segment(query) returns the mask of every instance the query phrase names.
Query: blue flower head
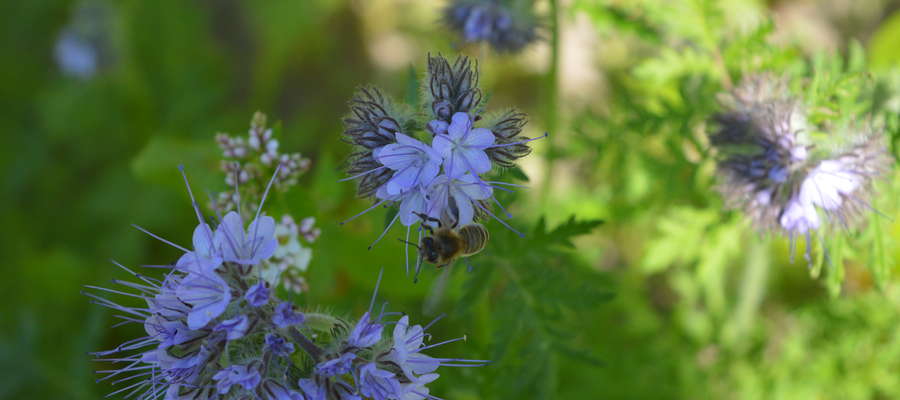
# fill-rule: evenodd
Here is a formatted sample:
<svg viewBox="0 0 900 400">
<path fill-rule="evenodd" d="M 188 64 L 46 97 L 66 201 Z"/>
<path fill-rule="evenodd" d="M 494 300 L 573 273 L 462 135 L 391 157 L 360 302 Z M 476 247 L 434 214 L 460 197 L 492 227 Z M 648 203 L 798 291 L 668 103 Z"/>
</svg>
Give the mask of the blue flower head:
<svg viewBox="0 0 900 400">
<path fill-rule="evenodd" d="M 533 139 L 522 136 L 521 132 L 527 121 L 525 114 L 512 110 L 496 115 L 481 115 L 485 106 L 478 84 L 478 72 L 474 62 L 466 57 L 459 57 L 452 64 L 441 56 L 428 56 L 429 89 L 425 94 L 430 113 L 402 117 L 391 113 L 397 108 L 378 91 L 371 88 L 362 88 L 351 103 L 351 117 L 345 119 L 345 136 L 357 149 L 349 158 L 348 179 L 358 179 L 358 193 L 364 197 L 375 197 L 375 204 L 345 222 L 381 206 L 395 206 L 398 212 L 372 245 L 380 241 L 397 221 L 407 228 L 407 244 L 412 225 L 419 224 L 420 238 L 423 229 L 434 229 L 436 224 L 453 227 L 470 224 L 481 218 L 490 217 L 521 235 L 490 210 L 496 204 L 507 218 L 511 217 L 494 197 L 494 190 L 510 190 L 511 183 L 488 180 L 487 175 L 503 168 L 516 168 L 516 161 L 530 153 L 529 143 L 546 135 Z"/>
</svg>

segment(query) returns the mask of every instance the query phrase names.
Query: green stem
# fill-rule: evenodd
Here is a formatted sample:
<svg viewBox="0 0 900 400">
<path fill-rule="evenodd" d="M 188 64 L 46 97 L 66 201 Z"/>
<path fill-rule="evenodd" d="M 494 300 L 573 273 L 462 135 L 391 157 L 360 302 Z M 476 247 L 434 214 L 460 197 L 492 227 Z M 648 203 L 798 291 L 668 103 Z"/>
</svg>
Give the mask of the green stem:
<svg viewBox="0 0 900 400">
<path fill-rule="evenodd" d="M 295 328 L 292 327 L 288 329 L 288 333 L 294 341 L 298 343 L 302 349 L 309 354 L 311 358 L 317 362 L 319 361 L 322 354 L 323 350 L 317 346 L 304 335 Z"/>
<path fill-rule="evenodd" d="M 738 297 L 733 319 L 731 321 L 726 340 L 729 344 L 746 343 L 740 339 L 746 335 L 751 326 L 765 294 L 770 262 L 769 251 L 769 241 L 764 239 L 754 240 L 750 249 L 739 289 Z"/>
<path fill-rule="evenodd" d="M 550 0 L 549 24 L 551 53 L 550 58 L 550 63 L 545 80 L 545 94 L 543 102 L 546 106 L 544 116 L 548 132 L 555 133 L 558 127 L 558 96 L 559 62 L 560 55 L 559 48 L 559 0 Z M 546 139 L 545 170 L 541 191 L 541 204 L 546 204 L 551 189 L 550 184 L 554 173 L 556 153 L 553 136 Z"/>
</svg>

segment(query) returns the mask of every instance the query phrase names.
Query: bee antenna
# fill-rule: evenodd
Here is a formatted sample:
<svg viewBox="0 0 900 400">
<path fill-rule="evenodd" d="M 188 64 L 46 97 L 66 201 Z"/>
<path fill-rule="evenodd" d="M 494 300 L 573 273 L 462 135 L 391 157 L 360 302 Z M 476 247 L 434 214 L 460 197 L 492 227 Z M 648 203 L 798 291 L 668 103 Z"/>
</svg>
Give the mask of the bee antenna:
<svg viewBox="0 0 900 400">
<path fill-rule="evenodd" d="M 399 238 L 398 239 L 399 241 L 407 244 L 417 248 L 418 249 L 420 249 L 420 247 L 418 244 Z"/>
</svg>

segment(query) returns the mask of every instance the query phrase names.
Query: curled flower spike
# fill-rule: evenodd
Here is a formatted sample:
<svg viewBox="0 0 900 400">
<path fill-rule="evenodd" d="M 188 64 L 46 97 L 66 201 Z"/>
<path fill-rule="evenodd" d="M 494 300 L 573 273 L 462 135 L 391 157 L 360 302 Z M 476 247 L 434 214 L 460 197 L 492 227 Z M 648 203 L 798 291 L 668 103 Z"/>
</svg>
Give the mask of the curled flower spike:
<svg viewBox="0 0 900 400">
<path fill-rule="evenodd" d="M 496 50 L 502 52 L 518 52 L 538 38 L 538 31 L 537 18 L 533 13 L 531 1 L 521 0 L 502 3 L 495 0 L 453 0 L 444 10 L 443 19 L 448 26 L 460 35 L 465 42 L 487 42 Z"/>
<path fill-rule="evenodd" d="M 406 243 L 410 244 L 409 239 L 411 227 L 418 223 L 420 237 L 425 225 L 432 229 L 436 223 L 453 228 L 469 224 L 488 215 L 520 236 L 522 235 L 490 210 L 495 203 L 507 218 L 512 218 L 493 196 L 494 189 L 509 191 L 516 184 L 486 180 L 484 176 L 498 169 L 515 167 L 518 159 L 530 153 L 530 142 L 547 136 L 531 139 L 520 135 L 527 121 L 526 114 L 510 110 L 486 122 L 481 116 L 483 105 L 481 91 L 478 87 L 478 72 L 474 62 L 466 57 L 459 57 L 451 64 L 443 56 L 428 56 L 429 91 L 424 94 L 431 105 L 430 115 L 416 115 L 401 125 L 390 112 L 394 107 L 376 89 L 363 89 L 351 103 L 352 118 L 347 118 L 345 134 L 357 149 L 349 156 L 347 180 L 358 179 L 358 194 L 376 199 L 372 206 L 345 221 L 350 221 L 380 206 L 394 206 L 399 210 L 369 248 L 380 241 L 398 220 L 407 228 Z"/>
<path fill-rule="evenodd" d="M 430 92 L 432 111 L 435 118 L 449 123 L 453 115 L 460 112 L 473 114 L 477 113 L 482 100 L 482 95 L 478 85 L 479 77 L 477 67 L 468 57 L 461 56 L 456 59 L 452 67 L 445 57 L 428 55 L 428 72 L 430 80 Z"/>
<path fill-rule="evenodd" d="M 116 284 L 131 292 L 88 285 L 88 295 L 95 303 L 113 309 L 124 322 L 142 324 L 146 335 L 126 342 L 110 350 L 93 353 L 97 360 L 114 366 L 100 370 L 100 381 L 109 381 L 118 388 L 109 395 L 142 400 L 221 399 L 301 400 L 400 399 L 432 398 L 426 385 L 438 377 L 434 372 L 439 367 L 484 365 L 485 361 L 432 358 L 422 353 L 427 349 L 454 341 L 425 344 L 431 338 L 425 331 L 428 327 L 410 326 L 409 317 L 393 320 L 401 313 L 373 312 L 374 294 L 368 310 L 354 323 L 329 314 L 300 312 L 294 303 L 279 300 L 257 271 L 267 261 L 253 247 L 265 248 L 257 238 L 271 235 L 254 233 L 253 224 L 245 232 L 242 225 L 224 221 L 218 226 L 206 225 L 188 186 L 199 224 L 194 231 L 194 248 L 189 250 L 142 230 L 184 252 L 178 263 L 170 268 L 161 279 L 151 278 L 117 264 L 134 278 L 133 282 L 116 280 Z M 93 292 L 141 300 L 145 305 L 124 305 Z M 231 253 L 223 244 L 238 236 L 238 227 L 244 236 Z M 394 325 L 394 335 L 384 335 L 384 327 Z M 261 203 L 255 221 L 261 221 Z"/>
<path fill-rule="evenodd" d="M 747 79 L 723 100 L 726 111 L 714 116 L 718 129 L 709 137 L 719 154 L 717 169 L 721 182 L 719 189 L 729 206 L 743 210 L 758 228 L 782 232 L 790 237 L 792 249 L 798 236 L 805 236 L 808 243 L 814 232 L 824 228 L 828 220 L 821 219 L 821 214 L 836 220 L 845 227 L 849 227 L 864 209 L 870 209 L 868 200 L 873 182 L 890 167 L 889 157 L 880 132 L 860 132 L 858 127 L 850 127 L 848 133 L 851 144 L 847 150 L 830 150 L 833 146 L 816 142 L 804 133 L 810 130 L 803 116 L 803 108 L 787 92 L 784 82 L 767 76 L 755 76 Z M 811 263 L 810 248 L 808 244 L 806 258 Z"/>
</svg>

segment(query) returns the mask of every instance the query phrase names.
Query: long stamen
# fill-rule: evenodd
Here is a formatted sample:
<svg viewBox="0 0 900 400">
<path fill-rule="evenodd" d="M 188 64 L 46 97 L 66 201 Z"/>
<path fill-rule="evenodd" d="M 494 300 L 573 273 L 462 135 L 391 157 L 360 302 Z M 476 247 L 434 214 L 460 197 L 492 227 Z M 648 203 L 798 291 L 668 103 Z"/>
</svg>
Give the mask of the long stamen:
<svg viewBox="0 0 900 400">
<path fill-rule="evenodd" d="M 381 268 L 378 276 L 371 300 L 370 299 L 370 304 L 368 309 L 371 316 L 371 311 L 374 304 L 383 274 L 383 268 Z"/>
<path fill-rule="evenodd" d="M 409 258 L 408 249 L 410 244 L 409 241 L 409 237 L 411 229 L 411 225 L 407 227 L 406 237 L 404 242 L 405 244 L 404 248 L 405 264 L 405 273 L 408 277 L 409 271 Z"/>
<path fill-rule="evenodd" d="M 154 234 L 143 228 L 135 224 L 132 224 L 132 228 L 133 227 L 154 238 L 164 243 L 176 248 L 185 252 L 191 252 L 188 250 L 183 247 L 173 243 L 159 236 Z"/>
<path fill-rule="evenodd" d="M 185 173 L 183 165 L 179 165 L 178 168 L 182 176 L 184 181 L 194 210 L 197 218 L 200 225 L 204 226 L 206 225 L 204 221 L 197 202 L 192 192 L 192 190 Z M 207 239 L 208 239 L 210 248 L 214 247 L 213 237 L 209 229 L 204 229 L 204 231 L 207 232 Z"/>
<path fill-rule="evenodd" d="M 505 227 L 510 230 L 521 238 L 525 238 L 525 235 L 515 229 L 507 223 L 492 213 L 486 208 L 477 202 L 473 202 L 477 207 L 499 222 Z"/>
<path fill-rule="evenodd" d="M 373 243 L 368 246 L 368 250 L 370 250 L 383 238 L 393 225 L 399 218 L 400 214 L 399 215 L 399 211 L 383 231 L 376 239 Z"/>
<path fill-rule="evenodd" d="M 421 252 L 417 252 L 417 256 L 416 261 L 414 277 L 413 282 L 417 284 L 419 274 L 421 273 L 422 257 Z M 420 223 L 418 237 L 418 242 L 422 242 L 421 241 L 423 230 L 421 224 Z"/>
<path fill-rule="evenodd" d="M 380 170 L 387 168 L 388 167 L 383 166 L 379 166 L 379 167 L 366 171 L 356 175 L 341 179 L 337 182 L 342 182 L 355 179 L 377 171 Z"/>
<path fill-rule="evenodd" d="M 518 145 L 545 138 L 549 136 L 549 133 L 545 132 L 544 134 L 538 137 L 528 139 L 515 142 L 499 144 L 492 145 L 485 147 L 485 149 L 506 147 Z"/>
<path fill-rule="evenodd" d="M 341 225 L 342 225 L 353 220 L 362 215 L 376 208 L 381 205 L 387 201 L 387 199 L 384 199 L 379 201 L 372 206 L 357 214 L 339 223 Z"/>
</svg>

